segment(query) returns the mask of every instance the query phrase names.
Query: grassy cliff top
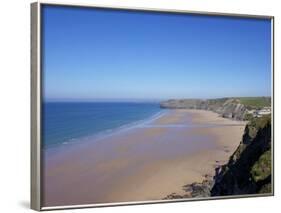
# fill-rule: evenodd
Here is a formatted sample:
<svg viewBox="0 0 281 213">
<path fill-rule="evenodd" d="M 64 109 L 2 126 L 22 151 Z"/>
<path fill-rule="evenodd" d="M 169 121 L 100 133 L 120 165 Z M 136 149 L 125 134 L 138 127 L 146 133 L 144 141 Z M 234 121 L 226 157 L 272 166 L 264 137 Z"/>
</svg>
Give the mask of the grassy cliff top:
<svg viewBox="0 0 281 213">
<path fill-rule="evenodd" d="M 239 98 L 235 98 L 239 100 L 241 104 L 245 105 L 246 107 L 253 108 L 257 108 L 270 107 L 271 105 L 271 98 L 269 97 L 237 97 Z"/>
<path fill-rule="evenodd" d="M 260 96 L 262 97 L 228 97 L 224 98 L 206 99 L 172 99 L 165 101 L 160 104 L 163 106 L 174 107 L 178 107 L 182 108 L 186 107 L 204 105 L 204 104 L 208 106 L 221 106 L 226 103 L 236 104 L 240 104 L 244 105 L 247 109 L 251 110 L 252 109 L 260 109 L 264 107 L 270 107 L 271 105 L 271 97 L 264 97 Z"/>
</svg>

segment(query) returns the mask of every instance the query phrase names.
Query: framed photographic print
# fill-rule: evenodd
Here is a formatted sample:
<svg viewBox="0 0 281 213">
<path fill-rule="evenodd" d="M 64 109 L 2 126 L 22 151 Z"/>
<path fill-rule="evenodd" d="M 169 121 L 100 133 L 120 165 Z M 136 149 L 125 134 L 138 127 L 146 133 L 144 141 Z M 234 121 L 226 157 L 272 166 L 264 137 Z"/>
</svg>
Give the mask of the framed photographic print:
<svg viewBox="0 0 281 213">
<path fill-rule="evenodd" d="M 81 5 L 69 5 L 36 2 L 31 4 L 31 186 L 31 207 L 36 210 L 44 210 L 168 202 L 260 196 L 272 196 L 274 185 L 273 150 L 274 93 L 273 16 L 229 14 L 138 8 L 121 8 Z"/>
</svg>

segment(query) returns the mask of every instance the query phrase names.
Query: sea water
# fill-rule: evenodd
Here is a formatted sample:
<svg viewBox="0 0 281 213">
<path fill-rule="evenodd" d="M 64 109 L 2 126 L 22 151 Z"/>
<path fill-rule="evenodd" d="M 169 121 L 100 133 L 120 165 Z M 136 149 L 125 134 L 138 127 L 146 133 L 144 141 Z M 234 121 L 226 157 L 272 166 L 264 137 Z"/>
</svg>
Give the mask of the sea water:
<svg viewBox="0 0 281 213">
<path fill-rule="evenodd" d="M 158 103 L 151 103 L 105 102 L 44 102 L 42 106 L 42 142 L 43 148 L 46 148 L 64 144 L 73 143 L 79 138 L 101 134 L 106 134 L 121 127 L 133 125 L 138 122 L 144 121 L 152 117 L 161 111 Z"/>
</svg>

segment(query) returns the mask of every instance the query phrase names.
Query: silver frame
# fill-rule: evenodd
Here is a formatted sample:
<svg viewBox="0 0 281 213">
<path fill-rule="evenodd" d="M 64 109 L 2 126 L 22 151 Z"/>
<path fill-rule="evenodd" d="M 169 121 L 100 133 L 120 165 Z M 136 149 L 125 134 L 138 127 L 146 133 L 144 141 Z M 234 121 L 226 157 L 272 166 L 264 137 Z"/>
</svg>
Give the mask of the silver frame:
<svg viewBox="0 0 281 213">
<path fill-rule="evenodd" d="M 39 211 L 48 210 L 81 208 L 98 207 L 111 206 L 132 205 L 145 204 L 178 202 L 195 201 L 210 200 L 225 199 L 242 198 L 257 197 L 274 196 L 274 118 L 274 16 L 262 15 L 240 14 L 224 13 L 200 11 L 194 11 L 170 9 L 149 8 L 118 6 L 110 6 L 86 4 L 65 3 L 45 2 L 37 2 L 31 3 L 31 184 L 30 182 L 31 188 L 31 209 Z M 115 10 L 135 11 L 169 13 L 193 14 L 198 15 L 221 16 L 229 17 L 261 19 L 267 19 L 271 20 L 271 69 L 272 117 L 272 192 L 265 194 L 238 195 L 210 197 L 206 198 L 190 198 L 166 200 L 140 201 L 134 202 L 107 203 L 97 204 L 72 205 L 64 206 L 42 207 L 41 186 L 41 175 L 42 171 L 41 160 L 41 112 L 42 90 L 42 66 L 41 62 L 42 57 L 41 48 L 41 8 L 45 5 L 72 7 L 82 7 L 102 9 Z"/>
</svg>

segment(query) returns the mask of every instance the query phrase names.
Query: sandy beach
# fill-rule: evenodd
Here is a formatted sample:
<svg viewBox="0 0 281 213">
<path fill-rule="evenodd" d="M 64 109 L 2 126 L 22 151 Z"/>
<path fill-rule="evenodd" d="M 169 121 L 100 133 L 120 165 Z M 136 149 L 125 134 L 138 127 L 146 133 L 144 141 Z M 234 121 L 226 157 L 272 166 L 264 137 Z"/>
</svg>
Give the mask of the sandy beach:
<svg viewBox="0 0 281 213">
<path fill-rule="evenodd" d="M 114 133 L 106 137 L 97 139 L 87 138 L 73 144 L 63 146 L 55 151 L 45 151 L 43 158 L 44 169 L 43 176 L 43 206 L 110 203 L 136 201 L 160 200 L 172 193 L 184 194 L 183 186 L 195 182 L 202 182 L 205 175 L 214 175 L 216 166 L 226 163 L 229 157 L 240 143 L 246 123 L 223 118 L 210 111 L 198 110 L 186 110 L 168 110 L 165 114 L 142 125 L 138 125 L 127 130 Z"/>
</svg>

